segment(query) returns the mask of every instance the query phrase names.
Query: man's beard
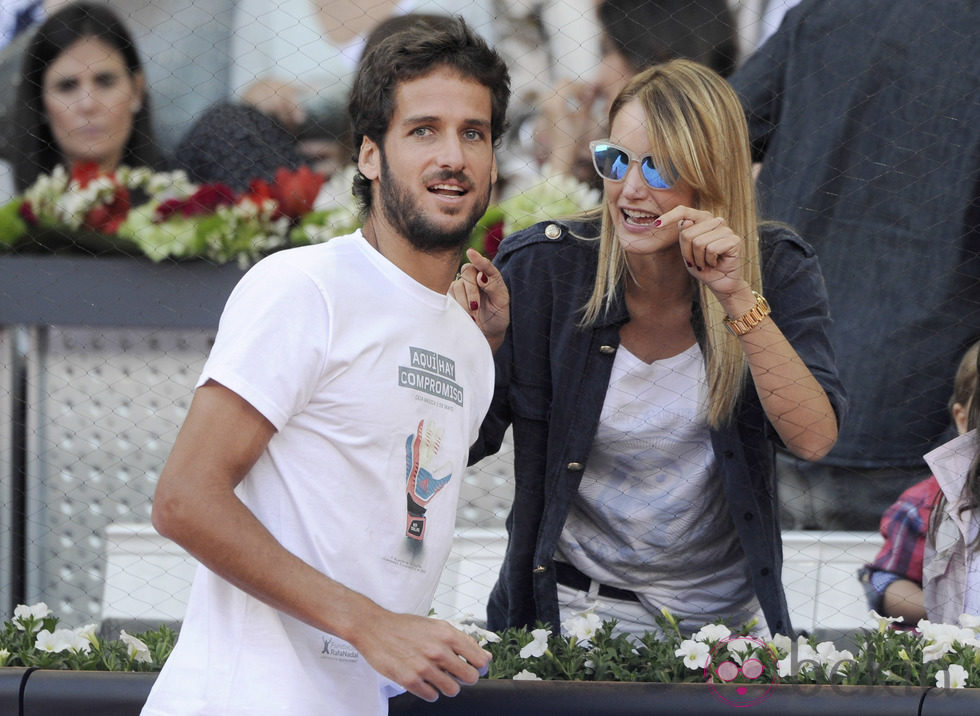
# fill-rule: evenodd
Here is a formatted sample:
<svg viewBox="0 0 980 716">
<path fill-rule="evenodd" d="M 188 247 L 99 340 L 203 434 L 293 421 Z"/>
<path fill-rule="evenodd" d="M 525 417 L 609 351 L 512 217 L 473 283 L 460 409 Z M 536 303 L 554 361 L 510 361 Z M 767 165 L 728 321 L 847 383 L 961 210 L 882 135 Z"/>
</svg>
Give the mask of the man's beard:
<svg viewBox="0 0 980 716">
<path fill-rule="evenodd" d="M 489 203 L 490 193 L 489 186 L 483 199 L 475 203 L 469 215 L 453 228 L 444 228 L 431 221 L 428 215 L 413 201 L 409 190 L 394 177 L 382 151 L 381 160 L 380 193 L 381 207 L 387 222 L 416 248 L 427 253 L 438 253 L 450 250 L 460 250 L 469 243 L 473 228 L 485 212 Z M 447 170 L 437 178 L 443 180 L 455 179 L 472 191 L 471 182 L 461 173 L 455 173 Z"/>
</svg>

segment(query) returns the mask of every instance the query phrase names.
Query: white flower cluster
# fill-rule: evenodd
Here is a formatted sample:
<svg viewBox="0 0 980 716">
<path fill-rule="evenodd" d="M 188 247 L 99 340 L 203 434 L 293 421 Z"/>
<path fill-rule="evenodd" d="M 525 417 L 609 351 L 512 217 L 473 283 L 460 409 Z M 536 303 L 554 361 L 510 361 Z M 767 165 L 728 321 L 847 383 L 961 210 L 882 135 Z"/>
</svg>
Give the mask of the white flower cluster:
<svg viewBox="0 0 980 716">
<path fill-rule="evenodd" d="M 589 648 L 593 637 L 602 624 L 602 620 L 594 611 L 598 604 L 585 611 L 574 614 L 561 623 L 562 631 L 570 637 L 573 643 L 582 648 Z M 542 657 L 548 651 L 548 639 L 551 634 L 549 629 L 534 629 L 531 633 L 533 640 L 520 649 L 519 656 L 523 659 Z M 532 672 L 525 669 L 513 677 L 514 680 L 539 680 L 538 676 Z M 585 664 L 590 667 L 589 662 Z"/>
<path fill-rule="evenodd" d="M 704 626 L 690 639 L 682 641 L 679 647 L 675 652 L 675 656 L 682 658 L 684 665 L 690 669 L 703 669 L 707 667 L 711 656 L 712 647 L 718 642 L 728 638 L 732 633 L 726 626 L 719 624 L 709 624 Z M 740 665 L 745 649 L 738 648 L 733 654 Z"/>
<path fill-rule="evenodd" d="M 38 622 L 51 615 L 51 611 L 43 601 L 30 606 L 21 604 L 15 607 L 12 621 L 20 631 L 26 631 L 28 623 Z M 38 623 L 35 627 L 39 627 Z"/>
<path fill-rule="evenodd" d="M 52 631 L 43 627 L 43 620 L 53 614 L 45 602 L 39 602 L 33 605 L 19 605 L 15 608 L 12 622 L 21 632 L 30 629 L 31 633 L 37 632 L 34 644 L 36 650 L 49 653 L 71 652 L 89 654 L 92 648 L 99 645 L 96 624 L 89 624 L 73 629 L 57 628 Z M 122 629 L 119 639 L 127 646 L 130 658 L 137 662 L 152 663 L 153 659 L 146 644 L 138 638 L 128 634 Z M 4 648 L 0 653 L 0 664 L 4 663 L 11 654 Z"/>
<path fill-rule="evenodd" d="M 74 629 L 58 628 L 54 632 L 44 629 L 38 632 L 35 646 L 36 650 L 52 653 L 56 653 L 64 651 L 89 653 L 93 645 L 97 645 L 97 638 L 95 634 L 96 624 L 90 624 Z"/>
<path fill-rule="evenodd" d="M 811 646 L 803 635 L 797 638 L 795 645 L 790 638 L 777 633 L 772 640 L 773 646 L 783 652 L 787 652 L 787 656 L 777 662 L 777 673 L 781 677 L 813 674 L 815 669 L 822 669 L 828 679 L 832 679 L 836 676 L 845 672 L 851 662 L 856 661 L 853 653 L 848 650 L 838 650 L 833 642 L 829 641 L 818 643 L 816 647 Z"/>
<path fill-rule="evenodd" d="M 154 173 L 146 167 L 132 168 L 123 165 L 115 172 L 114 178 L 104 175 L 95 178 L 83 188 L 78 181 L 73 180 L 64 166 L 57 165 L 50 174 L 42 174 L 31 187 L 25 191 L 24 198 L 30 203 L 32 212 L 43 226 L 62 226 L 75 231 L 80 228 L 88 212 L 96 205 L 110 202 L 119 186 L 132 190 L 141 190 L 160 199 L 188 196 L 195 188 L 183 171 Z"/>
<path fill-rule="evenodd" d="M 918 622 L 917 629 L 924 641 L 923 658 L 924 663 L 937 660 L 961 647 L 968 646 L 980 649 L 980 640 L 977 635 L 980 630 L 980 621 L 975 617 L 964 614 L 959 619 L 959 625 L 941 624 L 936 624 L 924 619 Z"/>
</svg>

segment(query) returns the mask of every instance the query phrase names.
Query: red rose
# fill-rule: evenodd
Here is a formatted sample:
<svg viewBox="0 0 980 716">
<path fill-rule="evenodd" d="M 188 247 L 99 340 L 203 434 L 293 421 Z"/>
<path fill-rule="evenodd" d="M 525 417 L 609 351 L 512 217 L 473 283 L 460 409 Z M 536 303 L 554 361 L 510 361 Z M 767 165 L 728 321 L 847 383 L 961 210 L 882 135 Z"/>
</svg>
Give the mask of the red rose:
<svg viewBox="0 0 980 716">
<path fill-rule="evenodd" d="M 165 221 L 176 214 L 186 217 L 200 216 L 212 213 L 220 206 L 232 206 L 235 202 L 235 196 L 233 190 L 226 185 L 219 183 L 203 185 L 193 194 L 185 199 L 170 199 L 159 204 L 154 215 L 154 221 L 158 223 Z"/>
<path fill-rule="evenodd" d="M 83 221 L 83 226 L 94 231 L 105 234 L 115 234 L 120 226 L 126 219 L 131 206 L 130 195 L 127 187 L 117 186 L 114 196 L 111 202 L 93 207 L 86 215 Z"/>
<path fill-rule="evenodd" d="M 21 218 L 28 224 L 33 225 L 37 225 L 37 217 L 30 202 L 26 200 L 22 202 L 18 212 Z"/>
<path fill-rule="evenodd" d="M 114 187 L 114 193 L 112 199 L 105 203 L 94 206 L 87 212 L 82 222 L 83 227 L 104 234 L 115 234 L 119 227 L 125 220 L 131 207 L 130 194 L 126 187 L 119 185 L 113 173 L 103 173 L 97 163 L 92 161 L 75 162 L 71 168 L 71 179 L 76 182 L 81 188 L 85 188 L 93 181 L 103 176 L 107 177 Z"/>
<path fill-rule="evenodd" d="M 324 182 L 324 175 L 314 172 L 309 167 L 304 165 L 294 172 L 283 169 L 276 170 L 273 192 L 279 203 L 281 213 L 291 219 L 296 219 L 311 211 L 315 200 Z"/>
<path fill-rule="evenodd" d="M 504 222 L 501 220 L 489 226 L 484 239 L 484 244 L 483 253 L 487 258 L 492 260 L 496 255 L 499 249 L 499 245 L 504 237 Z"/>
<path fill-rule="evenodd" d="M 77 162 L 72 165 L 70 175 L 72 180 L 78 183 L 81 188 L 85 188 L 92 181 L 101 175 L 99 165 L 93 161 L 85 161 L 81 162 Z"/>
<path fill-rule="evenodd" d="M 252 179 L 249 190 L 242 198 L 260 206 L 267 200 L 276 201 L 276 208 L 272 218 L 286 217 L 291 220 L 295 220 L 310 212 L 324 180 L 324 176 L 311 170 L 305 165 L 294 172 L 281 168 L 276 171 L 274 183 L 270 184 L 263 179 Z"/>
</svg>

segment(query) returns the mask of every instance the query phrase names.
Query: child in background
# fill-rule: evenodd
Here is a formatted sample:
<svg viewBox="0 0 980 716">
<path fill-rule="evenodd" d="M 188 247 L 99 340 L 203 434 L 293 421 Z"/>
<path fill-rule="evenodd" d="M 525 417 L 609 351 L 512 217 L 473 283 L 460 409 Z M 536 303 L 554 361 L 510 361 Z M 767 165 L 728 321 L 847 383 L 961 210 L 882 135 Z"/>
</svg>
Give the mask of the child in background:
<svg viewBox="0 0 980 716">
<path fill-rule="evenodd" d="M 980 523 L 976 509 L 980 504 L 980 434 L 976 427 L 980 424 L 980 385 L 975 385 L 967 411 L 967 432 L 923 456 L 935 476 L 941 491 L 933 512 L 923 563 L 923 586 L 926 617 L 933 622 L 956 623 L 962 614 L 980 616 L 980 559 L 975 559 L 980 539 Z"/>
<path fill-rule="evenodd" d="M 881 520 L 880 531 L 885 541 L 875 560 L 861 570 L 859 577 L 864 585 L 871 608 L 884 616 L 903 617 L 905 625 L 913 625 L 927 616 L 923 592 L 923 563 L 931 515 L 941 493 L 939 482 L 934 475 L 907 489 L 884 514 Z M 972 345 L 961 359 L 954 380 L 954 389 L 949 405 L 953 421 L 960 436 L 966 433 L 972 397 L 977 387 L 977 374 L 978 342 Z"/>
</svg>

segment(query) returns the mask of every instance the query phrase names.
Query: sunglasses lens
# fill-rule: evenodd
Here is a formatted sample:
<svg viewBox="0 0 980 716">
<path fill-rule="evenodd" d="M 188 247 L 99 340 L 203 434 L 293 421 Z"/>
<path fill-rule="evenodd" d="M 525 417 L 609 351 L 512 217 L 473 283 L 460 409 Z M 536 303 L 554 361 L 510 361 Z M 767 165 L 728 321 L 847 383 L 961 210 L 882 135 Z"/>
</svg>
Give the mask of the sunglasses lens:
<svg viewBox="0 0 980 716">
<path fill-rule="evenodd" d="M 641 171 L 645 181 L 653 188 L 658 189 L 669 189 L 671 185 L 664 179 L 653 163 L 651 157 L 645 157 L 641 164 Z"/>
<path fill-rule="evenodd" d="M 622 149 L 614 145 L 603 143 L 594 143 L 593 148 L 593 161 L 598 174 L 608 180 L 619 182 L 624 180 L 628 172 L 630 164 L 630 156 Z M 654 165 L 651 157 L 647 156 L 641 162 L 641 172 L 644 179 L 649 186 L 656 189 L 668 189 L 672 186 L 666 181 Z"/>
<path fill-rule="evenodd" d="M 593 157 L 596 170 L 602 177 L 614 181 L 622 181 L 625 177 L 629 167 L 629 158 L 622 150 L 607 144 L 596 144 L 593 151 Z"/>
</svg>

